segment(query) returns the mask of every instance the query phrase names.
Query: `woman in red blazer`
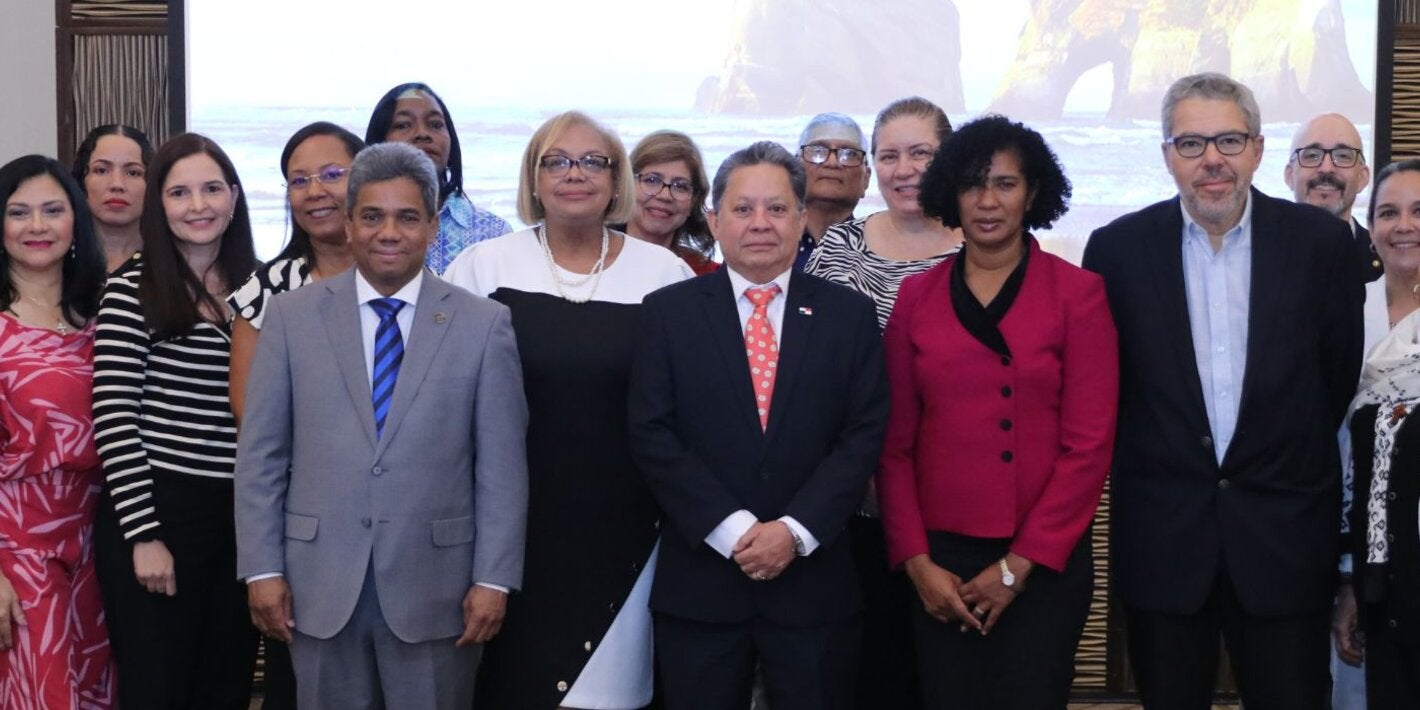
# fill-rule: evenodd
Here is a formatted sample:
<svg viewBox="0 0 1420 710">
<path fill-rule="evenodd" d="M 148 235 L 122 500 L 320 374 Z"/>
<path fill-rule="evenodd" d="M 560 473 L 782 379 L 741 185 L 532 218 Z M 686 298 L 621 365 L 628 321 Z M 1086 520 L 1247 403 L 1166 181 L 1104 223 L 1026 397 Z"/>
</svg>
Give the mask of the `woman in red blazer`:
<svg viewBox="0 0 1420 710">
<path fill-rule="evenodd" d="M 989 116 L 962 126 L 939 150 L 921 183 L 923 210 L 965 234 L 963 251 L 930 270 L 904 281 L 884 335 L 893 406 L 878 481 L 890 562 L 905 566 L 922 602 L 915 615 L 915 631 L 926 707 L 1065 708 L 1073 675 L 1073 658 L 1086 618 L 1093 583 L 1088 529 L 1100 497 L 1113 446 L 1118 389 L 1117 342 L 1102 279 L 1042 250 L 1027 230 L 1047 227 L 1066 211 L 1071 188 L 1055 156 L 1037 132 L 999 116 Z"/>
</svg>

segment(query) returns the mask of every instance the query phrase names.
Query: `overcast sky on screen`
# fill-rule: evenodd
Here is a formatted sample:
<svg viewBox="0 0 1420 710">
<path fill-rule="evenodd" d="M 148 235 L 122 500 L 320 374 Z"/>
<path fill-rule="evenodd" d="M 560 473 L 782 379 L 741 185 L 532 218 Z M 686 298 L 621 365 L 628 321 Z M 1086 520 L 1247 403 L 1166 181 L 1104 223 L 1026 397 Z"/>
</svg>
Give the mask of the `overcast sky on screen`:
<svg viewBox="0 0 1420 710">
<path fill-rule="evenodd" d="M 460 105 L 497 107 L 682 110 L 692 109 L 699 84 L 723 66 L 736 0 L 681 3 L 670 0 L 500 0 L 492 3 L 439 0 L 343 0 L 339 2 L 307 2 L 300 0 L 247 0 L 238 3 L 188 1 L 190 106 L 370 106 L 388 86 L 419 79 L 437 87 L 462 87 L 455 98 Z M 962 27 L 963 79 L 968 111 L 984 109 L 1016 51 L 1016 40 L 1028 10 L 1029 0 L 956 0 Z M 1350 52 L 1363 85 L 1373 88 L 1376 4 L 1368 0 L 1343 0 Z M 1082 76 L 1066 109 L 1103 112 L 1109 98 L 1110 68 L 1102 65 Z M 894 63 L 915 61 L 884 52 L 882 72 L 891 72 Z M 1326 0 L 1298 0 L 1302 5 L 1319 5 Z M 891 38 L 871 38 L 891 48 Z"/>
</svg>

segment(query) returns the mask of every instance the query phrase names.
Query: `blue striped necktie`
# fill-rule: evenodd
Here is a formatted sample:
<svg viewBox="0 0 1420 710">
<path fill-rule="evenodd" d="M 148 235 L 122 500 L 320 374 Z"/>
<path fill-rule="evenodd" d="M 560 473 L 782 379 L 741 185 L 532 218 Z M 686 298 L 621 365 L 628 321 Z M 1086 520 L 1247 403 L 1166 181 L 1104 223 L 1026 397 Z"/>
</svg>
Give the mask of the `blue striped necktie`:
<svg viewBox="0 0 1420 710">
<path fill-rule="evenodd" d="M 403 340 L 396 316 L 407 303 L 395 298 L 382 298 L 369 301 L 370 305 L 381 319 L 375 333 L 374 360 L 371 391 L 377 437 L 381 436 L 390 407 L 397 377 L 404 353 Z"/>
</svg>

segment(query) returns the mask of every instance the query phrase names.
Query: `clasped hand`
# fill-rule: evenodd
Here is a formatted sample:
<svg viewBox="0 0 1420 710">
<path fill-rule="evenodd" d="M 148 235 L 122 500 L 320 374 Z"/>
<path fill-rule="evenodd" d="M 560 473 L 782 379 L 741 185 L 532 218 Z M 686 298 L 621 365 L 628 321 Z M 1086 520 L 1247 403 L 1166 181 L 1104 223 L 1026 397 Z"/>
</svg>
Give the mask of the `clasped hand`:
<svg viewBox="0 0 1420 710">
<path fill-rule="evenodd" d="M 732 558 L 744 574 L 757 581 L 765 581 L 777 578 L 796 556 L 794 538 L 786 523 L 775 520 L 767 522 L 758 522 L 751 526 L 737 542 L 732 550 Z"/>
</svg>

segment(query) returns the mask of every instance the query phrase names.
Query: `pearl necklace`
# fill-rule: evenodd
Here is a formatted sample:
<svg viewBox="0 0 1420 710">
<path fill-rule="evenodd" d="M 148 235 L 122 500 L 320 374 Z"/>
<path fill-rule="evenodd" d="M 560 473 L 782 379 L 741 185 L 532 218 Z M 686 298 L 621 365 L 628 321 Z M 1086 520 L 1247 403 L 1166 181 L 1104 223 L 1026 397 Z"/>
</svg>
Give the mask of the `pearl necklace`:
<svg viewBox="0 0 1420 710">
<path fill-rule="evenodd" d="M 604 269 L 609 247 L 609 234 L 606 227 L 602 226 L 600 255 L 590 272 L 579 278 L 568 279 L 563 277 L 556 263 L 543 225 L 537 229 L 536 236 L 542 250 L 559 296 L 565 300 L 575 303 L 585 303 L 591 300 L 597 289 Z M 590 282 L 590 289 L 585 296 L 569 296 L 563 287 L 579 288 L 587 285 Z"/>
</svg>

